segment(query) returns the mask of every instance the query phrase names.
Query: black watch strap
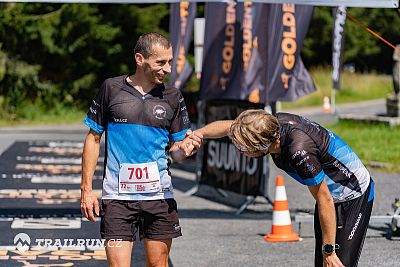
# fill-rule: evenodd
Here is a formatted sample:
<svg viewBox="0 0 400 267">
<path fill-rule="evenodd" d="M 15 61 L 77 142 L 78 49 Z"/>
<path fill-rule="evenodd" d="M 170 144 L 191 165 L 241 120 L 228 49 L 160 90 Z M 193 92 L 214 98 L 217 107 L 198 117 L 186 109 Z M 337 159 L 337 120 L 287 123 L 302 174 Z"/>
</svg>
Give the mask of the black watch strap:
<svg viewBox="0 0 400 267">
<path fill-rule="evenodd" d="M 341 247 L 337 244 L 324 244 L 322 247 L 322 251 L 326 254 L 330 255 L 331 254 L 335 251 L 339 249 Z"/>
</svg>

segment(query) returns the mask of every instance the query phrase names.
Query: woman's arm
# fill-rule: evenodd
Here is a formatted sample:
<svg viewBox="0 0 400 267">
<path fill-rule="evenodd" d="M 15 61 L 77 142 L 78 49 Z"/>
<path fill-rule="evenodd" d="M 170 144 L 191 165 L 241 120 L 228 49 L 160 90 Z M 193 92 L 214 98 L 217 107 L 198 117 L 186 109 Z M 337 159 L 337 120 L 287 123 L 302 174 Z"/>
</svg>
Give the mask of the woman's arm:
<svg viewBox="0 0 400 267">
<path fill-rule="evenodd" d="M 232 123 L 233 123 L 233 120 L 218 120 L 220 121 L 215 121 L 208 124 L 203 127 L 198 129 L 194 131 L 194 134 L 200 134 L 205 139 L 215 139 L 223 137 L 227 135 Z"/>
</svg>

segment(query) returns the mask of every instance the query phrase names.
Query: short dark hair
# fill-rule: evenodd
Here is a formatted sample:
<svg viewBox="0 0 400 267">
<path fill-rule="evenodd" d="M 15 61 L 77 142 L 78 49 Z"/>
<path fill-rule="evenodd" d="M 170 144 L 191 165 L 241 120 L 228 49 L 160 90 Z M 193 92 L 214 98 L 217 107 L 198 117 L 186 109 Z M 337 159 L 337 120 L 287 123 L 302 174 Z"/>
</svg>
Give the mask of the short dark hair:
<svg viewBox="0 0 400 267">
<path fill-rule="evenodd" d="M 160 34 L 155 32 L 150 32 L 144 34 L 140 36 L 135 46 L 134 51 L 135 54 L 138 53 L 142 54 L 146 59 L 149 58 L 153 51 L 153 47 L 156 45 L 160 45 L 162 47 L 168 50 L 171 46 L 171 44 L 167 38 Z"/>
</svg>

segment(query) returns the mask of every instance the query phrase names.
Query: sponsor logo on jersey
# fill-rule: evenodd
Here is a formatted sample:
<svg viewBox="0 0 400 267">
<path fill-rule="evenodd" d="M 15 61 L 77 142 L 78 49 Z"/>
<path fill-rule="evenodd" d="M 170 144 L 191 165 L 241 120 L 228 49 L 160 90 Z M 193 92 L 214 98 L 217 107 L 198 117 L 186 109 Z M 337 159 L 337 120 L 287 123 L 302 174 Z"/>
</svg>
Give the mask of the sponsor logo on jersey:
<svg viewBox="0 0 400 267">
<path fill-rule="evenodd" d="M 335 162 L 333 164 L 335 167 L 339 169 L 339 171 L 343 173 L 346 177 L 350 178 L 353 174 L 352 172 L 351 172 L 337 160 L 335 160 Z"/>
<path fill-rule="evenodd" d="M 304 150 L 298 150 L 292 155 L 292 159 L 294 159 L 296 157 L 300 155 L 301 156 L 303 156 L 307 154 L 308 153 Z"/>
<path fill-rule="evenodd" d="M 188 116 L 187 115 L 182 117 L 183 123 L 187 124 L 188 122 L 189 124 L 190 120 Z"/>
<path fill-rule="evenodd" d="M 89 108 L 91 113 L 95 115 L 97 114 L 97 110 L 91 107 Z"/>
<path fill-rule="evenodd" d="M 153 115 L 158 119 L 162 119 L 166 117 L 166 110 L 163 106 L 159 105 L 155 105 L 157 106 L 154 106 L 153 111 Z"/>
<path fill-rule="evenodd" d="M 353 237 L 355 233 L 356 229 L 357 229 L 361 219 L 362 215 L 362 213 L 359 213 L 359 215 L 355 224 L 349 236 L 348 235 L 348 240 L 351 240 Z"/>
<path fill-rule="evenodd" d="M 119 123 L 127 123 L 128 122 L 126 118 L 114 118 L 114 122 Z"/>
<path fill-rule="evenodd" d="M 299 166 L 305 163 L 305 161 L 306 163 L 309 158 L 309 156 L 307 156 L 302 159 L 297 163 L 296 162 L 296 166 Z"/>
<path fill-rule="evenodd" d="M 172 226 L 175 231 L 179 231 L 181 228 L 182 227 L 178 224 L 173 224 Z"/>
</svg>

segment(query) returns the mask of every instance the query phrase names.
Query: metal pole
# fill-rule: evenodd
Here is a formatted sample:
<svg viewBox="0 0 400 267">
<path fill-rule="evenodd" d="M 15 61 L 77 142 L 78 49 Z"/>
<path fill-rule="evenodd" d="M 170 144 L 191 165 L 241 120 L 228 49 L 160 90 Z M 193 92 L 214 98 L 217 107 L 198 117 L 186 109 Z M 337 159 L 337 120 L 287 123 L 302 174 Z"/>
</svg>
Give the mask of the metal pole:
<svg viewBox="0 0 400 267">
<path fill-rule="evenodd" d="M 335 98 L 336 94 L 336 90 L 333 88 L 331 91 L 331 114 L 336 114 L 336 100 Z"/>
</svg>

